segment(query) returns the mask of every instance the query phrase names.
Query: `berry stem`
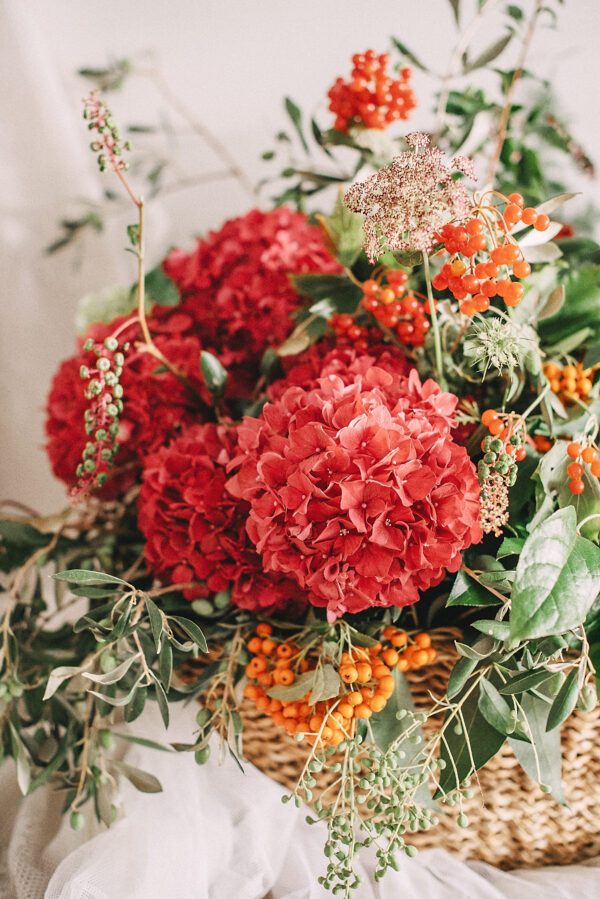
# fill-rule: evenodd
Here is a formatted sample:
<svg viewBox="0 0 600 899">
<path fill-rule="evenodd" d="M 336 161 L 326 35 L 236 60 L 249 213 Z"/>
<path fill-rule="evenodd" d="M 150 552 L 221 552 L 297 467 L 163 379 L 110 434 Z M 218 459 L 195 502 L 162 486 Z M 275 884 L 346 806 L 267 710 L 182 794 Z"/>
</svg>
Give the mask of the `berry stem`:
<svg viewBox="0 0 600 899">
<path fill-rule="evenodd" d="M 136 203 L 139 213 L 138 245 L 137 249 L 138 267 L 138 313 L 141 327 L 145 343 L 149 346 L 153 345 L 152 340 L 146 319 L 145 308 L 145 278 L 144 265 L 145 261 L 144 256 L 144 201 L 141 196 Z"/>
<path fill-rule="evenodd" d="M 524 37 L 518 62 L 506 94 L 505 103 L 501 113 L 498 129 L 498 134 L 495 151 L 491 161 L 487 179 L 489 183 L 493 183 L 505 139 L 512 107 L 514 91 L 522 75 L 527 55 L 534 35 L 538 17 L 543 7 L 543 0 L 536 0 L 535 8 L 532 14 L 526 33 Z"/>
<path fill-rule="evenodd" d="M 443 370 L 442 346 L 439 325 L 437 318 L 432 290 L 430 269 L 428 256 L 426 252 L 423 252 L 423 265 L 427 292 L 434 344 L 436 373 L 438 382 L 443 391 L 447 388 Z"/>
</svg>

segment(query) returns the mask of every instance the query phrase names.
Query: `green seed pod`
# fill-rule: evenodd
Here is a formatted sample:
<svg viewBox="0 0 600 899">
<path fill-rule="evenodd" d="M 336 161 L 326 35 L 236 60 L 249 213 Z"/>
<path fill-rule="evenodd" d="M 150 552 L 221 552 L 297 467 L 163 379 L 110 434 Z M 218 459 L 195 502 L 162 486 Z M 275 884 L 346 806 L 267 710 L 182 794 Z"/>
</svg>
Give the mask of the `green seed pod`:
<svg viewBox="0 0 600 899">
<path fill-rule="evenodd" d="M 85 472 L 89 473 L 93 473 L 96 469 L 96 463 L 91 459 L 86 459 L 83 465 Z"/>
<path fill-rule="evenodd" d="M 490 450 L 498 454 L 502 450 L 504 445 L 502 440 L 496 436 L 491 442 L 490 446 Z"/>
<path fill-rule="evenodd" d="M 85 342 L 83 348 L 84 351 L 88 352 L 92 350 L 94 345 L 94 342 L 92 338 L 88 338 Z"/>
<path fill-rule="evenodd" d="M 195 762 L 199 765 L 204 765 L 208 760 L 210 756 L 210 746 L 207 745 L 194 753 Z"/>
<path fill-rule="evenodd" d="M 70 817 L 70 827 L 75 831 L 81 831 L 84 826 L 85 820 L 83 814 L 79 812 L 73 812 Z"/>
<path fill-rule="evenodd" d="M 510 487 L 514 486 L 517 480 L 518 475 L 518 471 L 516 465 L 509 471 L 508 484 Z"/>
<path fill-rule="evenodd" d="M 106 357 L 103 356 L 98 359 L 97 363 L 97 367 L 99 371 L 105 372 L 109 371 L 110 367 L 110 360 Z"/>
<path fill-rule="evenodd" d="M 457 819 L 457 822 L 458 826 L 462 828 L 466 828 L 468 825 L 468 818 L 464 813 L 460 813 Z"/>
<path fill-rule="evenodd" d="M 96 481 L 98 487 L 102 487 L 107 482 L 108 478 L 108 474 L 105 472 L 101 472 L 97 474 Z"/>
<path fill-rule="evenodd" d="M 116 745 L 116 740 L 114 734 L 110 730 L 104 729 L 99 734 L 99 741 L 102 747 L 107 750 L 113 750 Z"/>
<path fill-rule="evenodd" d="M 484 463 L 491 465 L 495 464 L 497 457 L 498 456 L 494 453 L 492 452 L 488 452 L 484 454 L 483 459 Z"/>
<path fill-rule="evenodd" d="M 484 452 L 488 452 L 490 450 L 492 441 L 493 438 L 489 435 L 484 438 L 482 446 Z"/>
<path fill-rule="evenodd" d="M 112 352 L 116 351 L 118 348 L 118 342 L 115 337 L 109 336 L 104 340 L 104 345 L 106 349 Z"/>
</svg>

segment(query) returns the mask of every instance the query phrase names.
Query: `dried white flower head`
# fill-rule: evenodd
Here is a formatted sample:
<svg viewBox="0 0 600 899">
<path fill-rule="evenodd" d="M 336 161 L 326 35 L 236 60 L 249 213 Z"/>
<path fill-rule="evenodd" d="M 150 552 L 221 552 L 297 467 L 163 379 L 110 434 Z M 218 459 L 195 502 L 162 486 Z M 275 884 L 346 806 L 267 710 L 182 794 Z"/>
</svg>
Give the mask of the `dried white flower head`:
<svg viewBox="0 0 600 899">
<path fill-rule="evenodd" d="M 371 262 L 386 249 L 428 251 L 434 245 L 436 232 L 444 225 L 454 221 L 462 222 L 469 216 L 470 198 L 463 183 L 452 180 L 452 170 L 458 170 L 473 178 L 472 162 L 464 157 L 456 157 L 448 163 L 442 151 L 428 146 L 430 141 L 427 135 L 415 131 L 405 138 L 413 149 L 397 155 L 389 165 L 364 181 L 353 185 L 345 195 L 345 203 L 351 211 L 360 213 L 364 216 L 365 248 Z"/>
</svg>

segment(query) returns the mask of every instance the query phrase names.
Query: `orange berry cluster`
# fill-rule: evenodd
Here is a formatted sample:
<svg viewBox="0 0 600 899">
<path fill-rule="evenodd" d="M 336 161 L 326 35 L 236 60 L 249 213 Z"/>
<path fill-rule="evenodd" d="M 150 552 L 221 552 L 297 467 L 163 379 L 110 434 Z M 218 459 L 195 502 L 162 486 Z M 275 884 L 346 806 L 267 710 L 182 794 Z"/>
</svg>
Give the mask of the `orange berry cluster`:
<svg viewBox="0 0 600 899">
<path fill-rule="evenodd" d="M 579 442 L 571 442 L 567 447 L 567 455 L 573 460 L 567 467 L 567 474 L 570 480 L 569 485 L 570 492 L 575 495 L 579 495 L 583 493 L 585 489 L 585 483 L 582 478 L 585 470 L 584 463 L 589 464 L 591 474 L 596 477 L 600 478 L 600 462 L 598 450 L 594 447 L 590 445 L 583 448 Z"/>
<path fill-rule="evenodd" d="M 428 314 L 428 299 L 415 292 L 404 288 L 409 276 L 402 270 L 387 270 L 385 286 L 373 278 L 367 280 L 362 284 L 363 294 L 361 304 L 364 309 L 371 314 L 384 326 L 395 330 L 399 338 L 404 345 L 422 346 L 427 332 L 431 326 Z"/>
<path fill-rule="evenodd" d="M 372 129 L 382 130 L 395 120 L 408 118 L 410 112 L 416 105 L 416 100 L 409 82 L 412 74 L 410 68 L 401 68 L 398 79 L 393 79 L 388 72 L 389 54 L 376 55 L 374 51 L 370 49 L 363 54 L 355 54 L 352 58 L 353 67 L 350 81 L 338 77 L 328 93 L 330 111 L 336 115 L 334 129 L 346 133 L 351 126 L 365 126 Z"/>
<path fill-rule="evenodd" d="M 405 671 L 422 667 L 436 659 L 436 650 L 431 647 L 431 637 L 425 633 L 417 634 L 410 643 L 406 633 L 394 627 L 385 628 L 383 636 L 388 642 L 386 646 L 380 642 L 368 648 L 353 647 L 351 651 L 342 653 L 339 668 L 339 676 L 349 689 L 336 697 L 312 704 L 310 691 L 299 701 L 286 701 L 270 698 L 266 692 L 275 684 L 288 685 L 295 681 L 294 664 L 301 671 L 312 670 L 317 660 L 304 658 L 297 647 L 285 642 L 278 643 L 271 639 L 271 630 L 269 624 L 261 623 L 247 645 L 250 652 L 255 653 L 246 667 L 247 677 L 255 682 L 245 686 L 244 696 L 254 702 L 258 709 L 269 715 L 277 726 L 284 727 L 290 735 L 299 734 L 312 745 L 338 746 L 345 738 L 356 733 L 356 720 L 367 719 L 384 708 L 395 689 L 395 681 L 392 675 L 393 667 Z"/>
<path fill-rule="evenodd" d="M 519 194 L 511 194 L 501 199 L 505 202 L 504 214 L 497 205 L 490 205 L 476 209 L 474 217 L 459 225 L 448 224 L 441 228 L 437 236 L 451 258 L 432 280 L 433 287 L 440 291 L 448 290 L 460 303 L 460 309 L 463 314 L 470 316 L 489 309 L 491 297 L 500 296 L 508 307 L 519 305 L 525 289 L 516 279 L 526 278 L 531 273 L 531 267 L 523 257 L 519 246 L 509 234 L 513 225 L 520 221 L 542 231 L 547 229 L 550 223 L 548 216 L 538 213 L 531 207 L 523 208 L 523 197 Z"/>
<path fill-rule="evenodd" d="M 592 375 L 594 370 L 590 368 L 584 371 L 582 363 L 575 365 L 566 365 L 562 367 L 551 361 L 543 366 L 543 371 L 549 382 L 553 393 L 565 395 L 566 402 L 572 397 L 582 400 L 586 400 L 593 387 Z"/>
</svg>

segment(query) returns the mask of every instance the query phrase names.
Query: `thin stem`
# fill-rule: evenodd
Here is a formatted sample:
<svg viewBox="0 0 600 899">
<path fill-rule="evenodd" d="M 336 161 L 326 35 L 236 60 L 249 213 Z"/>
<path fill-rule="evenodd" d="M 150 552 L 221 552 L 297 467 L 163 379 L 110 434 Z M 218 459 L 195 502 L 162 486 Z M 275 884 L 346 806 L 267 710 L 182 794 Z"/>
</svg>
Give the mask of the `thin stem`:
<svg viewBox="0 0 600 899">
<path fill-rule="evenodd" d="M 429 261 L 427 253 L 423 251 L 423 264 L 427 291 L 434 343 L 435 358 L 437 378 L 439 384 L 442 389 L 446 389 L 446 383 L 443 370 L 443 363 L 441 339 L 439 325 L 435 308 L 433 295 L 432 291 Z"/>
<path fill-rule="evenodd" d="M 141 197 L 137 203 L 139 212 L 138 249 L 137 247 L 138 269 L 138 313 L 145 342 L 149 346 L 153 344 L 149 329 L 147 324 L 145 310 L 145 288 L 144 265 L 144 201 Z"/>
<path fill-rule="evenodd" d="M 501 113 L 495 151 L 491 161 L 488 173 L 488 182 L 493 183 L 506 135 L 515 90 L 518 82 L 521 78 L 529 49 L 534 35 L 538 17 L 543 7 L 543 0 L 536 0 L 535 8 L 530 20 L 522 45 L 520 56 L 508 89 L 504 106 Z"/>
</svg>

